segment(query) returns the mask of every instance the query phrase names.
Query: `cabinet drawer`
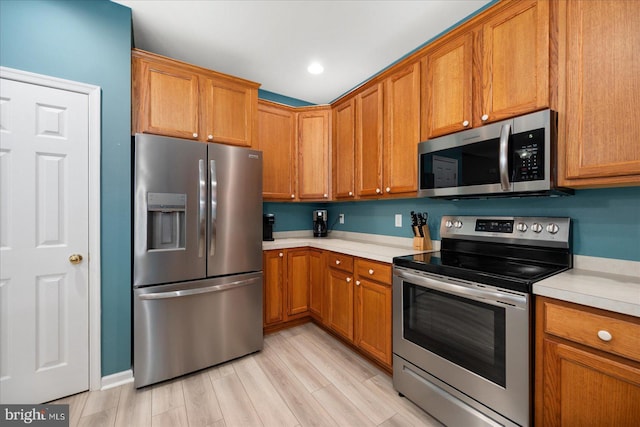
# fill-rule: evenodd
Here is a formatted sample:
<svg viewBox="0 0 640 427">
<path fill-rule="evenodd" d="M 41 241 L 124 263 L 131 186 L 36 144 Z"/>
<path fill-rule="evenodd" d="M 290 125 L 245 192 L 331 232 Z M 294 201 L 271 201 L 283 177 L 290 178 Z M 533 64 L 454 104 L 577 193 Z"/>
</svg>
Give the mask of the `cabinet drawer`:
<svg viewBox="0 0 640 427">
<path fill-rule="evenodd" d="M 377 262 L 364 259 L 356 259 L 355 268 L 356 268 L 356 272 L 359 278 L 374 280 L 381 283 L 391 285 L 392 280 L 391 273 L 391 265 L 386 263 Z"/>
<path fill-rule="evenodd" d="M 328 256 L 328 265 L 329 267 L 345 271 L 346 272 L 353 272 L 354 263 L 354 259 L 352 256 L 331 252 L 330 252 Z"/>
<path fill-rule="evenodd" d="M 640 362 L 640 319 L 634 319 L 630 317 L 626 320 L 607 316 L 605 311 L 586 311 L 548 302 L 544 302 L 545 332 L 549 334 L 635 360 Z"/>
</svg>

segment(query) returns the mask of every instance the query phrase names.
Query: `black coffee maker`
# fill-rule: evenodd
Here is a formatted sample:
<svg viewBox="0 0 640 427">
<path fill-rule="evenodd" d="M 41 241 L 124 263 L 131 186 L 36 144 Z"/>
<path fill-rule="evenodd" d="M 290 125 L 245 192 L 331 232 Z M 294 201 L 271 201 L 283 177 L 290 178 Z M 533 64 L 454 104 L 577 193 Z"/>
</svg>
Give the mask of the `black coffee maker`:
<svg viewBox="0 0 640 427">
<path fill-rule="evenodd" d="M 275 221 L 275 214 L 263 214 L 263 241 L 274 241 L 273 234 L 273 228 Z"/>
<path fill-rule="evenodd" d="M 313 210 L 313 233 L 314 237 L 327 237 L 327 210 Z"/>
</svg>

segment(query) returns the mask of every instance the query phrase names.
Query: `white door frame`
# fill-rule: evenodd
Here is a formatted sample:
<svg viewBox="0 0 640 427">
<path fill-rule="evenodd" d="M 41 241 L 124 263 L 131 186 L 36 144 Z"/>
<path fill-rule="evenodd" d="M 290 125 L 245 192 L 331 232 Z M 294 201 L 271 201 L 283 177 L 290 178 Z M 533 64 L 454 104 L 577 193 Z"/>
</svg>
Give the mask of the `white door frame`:
<svg viewBox="0 0 640 427">
<path fill-rule="evenodd" d="M 88 110 L 89 114 L 88 127 L 88 154 L 89 222 L 89 249 L 88 258 L 89 296 L 89 384 L 90 390 L 100 390 L 102 381 L 101 370 L 101 315 L 100 220 L 101 128 L 101 87 L 10 68 L 0 66 L 0 78 L 85 94 L 88 96 Z"/>
</svg>

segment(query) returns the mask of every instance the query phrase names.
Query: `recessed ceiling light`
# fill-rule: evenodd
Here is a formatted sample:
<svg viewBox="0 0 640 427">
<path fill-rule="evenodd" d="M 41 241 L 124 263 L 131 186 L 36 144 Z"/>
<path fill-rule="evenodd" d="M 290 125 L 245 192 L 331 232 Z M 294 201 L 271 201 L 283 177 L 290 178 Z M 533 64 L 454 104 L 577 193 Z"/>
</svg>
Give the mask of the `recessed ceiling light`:
<svg viewBox="0 0 640 427">
<path fill-rule="evenodd" d="M 320 63 L 314 62 L 310 64 L 307 69 L 309 73 L 314 74 L 321 74 L 324 70 L 324 68 Z"/>
</svg>

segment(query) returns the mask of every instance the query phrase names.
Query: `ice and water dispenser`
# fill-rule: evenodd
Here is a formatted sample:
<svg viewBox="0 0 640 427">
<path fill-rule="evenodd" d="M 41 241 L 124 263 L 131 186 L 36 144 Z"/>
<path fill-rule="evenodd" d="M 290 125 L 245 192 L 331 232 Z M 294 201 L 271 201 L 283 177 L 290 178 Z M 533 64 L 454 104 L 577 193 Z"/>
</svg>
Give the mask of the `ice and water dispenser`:
<svg viewBox="0 0 640 427">
<path fill-rule="evenodd" d="M 160 250 L 173 250 L 185 248 L 185 241 L 186 223 L 185 219 L 186 209 L 186 201 L 187 195 L 182 193 L 147 193 L 147 247 L 149 251 Z"/>
</svg>

